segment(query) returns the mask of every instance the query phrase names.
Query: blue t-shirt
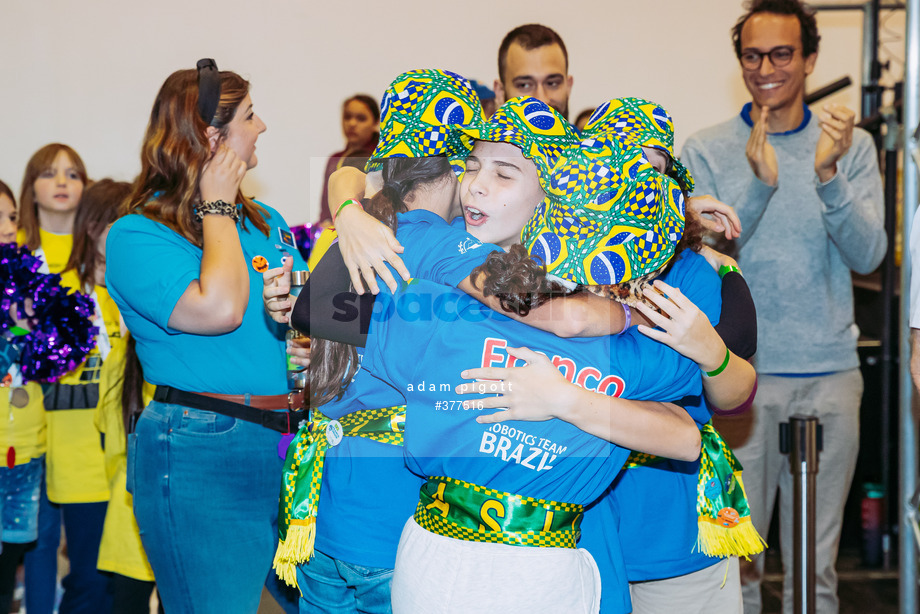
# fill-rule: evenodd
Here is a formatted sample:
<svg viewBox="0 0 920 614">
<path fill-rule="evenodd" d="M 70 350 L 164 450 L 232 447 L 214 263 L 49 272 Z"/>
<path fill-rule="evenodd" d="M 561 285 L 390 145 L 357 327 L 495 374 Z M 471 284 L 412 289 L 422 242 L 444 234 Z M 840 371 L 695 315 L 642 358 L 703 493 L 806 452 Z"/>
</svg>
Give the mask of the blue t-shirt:
<svg viewBox="0 0 920 614">
<path fill-rule="evenodd" d="M 403 526 L 415 509 L 422 480 L 406 468 L 402 447 L 385 444 L 358 437 L 346 437 L 327 452 L 318 514 L 315 548 L 328 556 L 351 563 L 370 567 L 393 568 L 399 539 Z M 460 228 L 450 226 L 440 217 L 426 210 L 416 210 L 398 214 L 397 238 L 406 249 L 401 258 L 414 277 L 454 287 L 468 276 L 473 269 L 483 263 L 488 254 L 501 248 L 480 242 Z M 360 369 L 341 398 L 320 407 L 324 415 L 334 419 L 362 409 L 374 409 L 404 404 L 404 397 L 401 392 Z M 398 308 L 384 285 L 379 284 L 383 290 L 375 303 L 374 318 L 382 318 Z M 477 303 L 462 293 L 457 302 Z M 444 309 L 453 309 L 453 305 L 444 304 Z"/>
<path fill-rule="evenodd" d="M 531 422 L 511 421 L 493 425 L 477 424 L 469 397 L 454 395 L 454 386 L 467 382 L 459 377 L 462 370 L 476 366 L 509 366 L 505 348 L 525 346 L 548 355 L 570 381 L 600 393 L 627 398 L 667 401 L 703 394 L 697 365 L 669 348 L 632 330 L 623 335 L 590 339 L 562 339 L 505 317 L 477 303 L 463 306 L 453 314 L 435 309 L 438 301 L 457 292 L 422 281 L 400 288 L 394 300 L 421 306 L 408 323 L 396 308 L 390 317 L 372 321 L 363 367 L 403 391 L 407 399 L 405 451 L 409 468 L 423 476 L 446 476 L 529 497 L 587 505 L 599 497 L 613 481 L 630 452 L 589 434 L 562 420 Z M 612 601 L 629 604 L 625 576 L 604 579 L 605 593 Z M 618 544 L 613 541 L 602 544 L 613 560 L 619 555 Z M 481 381 L 485 394 L 493 384 Z"/>
<path fill-rule="evenodd" d="M 127 215 L 116 221 L 109 233 L 106 246 L 106 276 L 108 288 L 137 344 L 137 352 L 144 369 L 145 380 L 157 385 L 166 385 L 193 392 L 269 395 L 285 393 L 288 389 L 286 378 L 285 327 L 272 321 L 265 312 L 262 302 L 263 275 L 252 267 L 252 260 L 261 255 L 271 267 L 281 266 L 282 255 L 294 257 L 294 270 L 306 270 L 306 265 L 295 246 L 285 246 L 282 234 L 291 232 L 282 215 L 261 203 L 268 215 L 269 236 L 265 236 L 250 223 L 238 232 L 249 273 L 250 295 L 242 323 L 236 330 L 220 335 L 198 335 L 169 328 L 168 321 L 178 301 L 191 282 L 199 278 L 202 250 L 171 229 L 140 214 Z"/>
<path fill-rule="evenodd" d="M 392 569 L 402 528 L 415 509 L 422 480 L 405 467 L 402 447 L 358 437 L 344 437 L 339 444 L 327 450 L 317 518 L 315 548 L 328 556 L 357 565 Z M 325 404 L 319 409 L 324 415 L 336 419 L 362 409 L 374 409 L 404 404 L 403 394 L 360 368 L 341 398 Z"/>
<path fill-rule="evenodd" d="M 484 262 L 489 253 L 502 250 L 499 246 L 492 244 L 485 244 L 466 232 L 461 217 L 458 225 L 455 220 L 449 224 L 441 217 L 427 210 L 418 209 L 397 214 L 398 225 L 396 237 L 406 250 L 401 256 L 413 279 L 423 279 L 440 283 L 455 287 L 477 267 Z"/>
<path fill-rule="evenodd" d="M 694 550 L 698 533 L 696 506 L 699 460 L 688 462 L 668 459 L 648 466 L 627 469 L 622 472 L 607 495 L 586 514 L 583 541 L 593 542 L 593 528 L 617 523 L 627 576 L 630 582 L 668 578 L 695 572 L 719 561 Z M 720 280 L 715 272 L 701 255 L 688 250 L 683 252 L 672 268 L 661 280 L 676 287 L 705 313 L 713 325 L 718 323 L 721 307 Z M 700 427 L 710 420 L 711 412 L 703 397 L 697 397 L 683 406 Z M 602 599 L 602 613 L 623 611 L 613 608 Z M 654 531 L 648 531 L 649 518 L 655 518 Z"/>
<path fill-rule="evenodd" d="M 563 339 L 514 321 L 475 302 L 469 304 L 454 298 L 459 292 L 420 280 L 400 288 L 393 300 L 397 304 L 387 317 L 373 319 L 363 367 L 403 391 L 409 400 L 406 446 L 410 467 L 422 475 L 444 475 L 531 497 L 588 504 L 608 486 L 628 452 L 560 420 L 482 425 L 475 422 L 475 412 L 458 407 L 468 398 L 453 394 L 453 387 L 464 382 L 459 372 L 473 366 L 507 366 L 506 347 L 523 345 L 548 354 L 570 380 L 586 388 L 617 397 L 670 400 L 702 392 L 695 365 L 672 350 L 633 332 L 618 336 L 592 339 Z M 458 307 L 456 311 L 440 308 L 447 303 Z M 410 356 L 403 360 L 392 360 L 393 356 Z"/>
<path fill-rule="evenodd" d="M 686 561 L 689 551 L 682 547 L 690 529 L 696 542 L 696 475 L 700 461 L 686 462 L 667 459 L 649 468 L 625 469 L 601 498 L 585 511 L 580 546 L 591 552 L 600 572 L 602 586 L 608 586 L 610 579 L 617 581 L 625 576 L 635 582 L 634 571 L 637 566 L 655 569 L 675 551 Z M 708 316 L 713 325 L 718 321 L 721 302 L 719 278 L 702 256 L 688 250 L 682 252 L 662 281 L 677 288 Z M 619 614 L 632 611 L 628 597 L 602 589 L 600 610 L 605 614 Z M 702 395 L 685 398 L 682 406 L 700 426 L 709 421 L 710 412 Z M 702 383 L 698 367 L 691 377 Z M 649 531 L 649 519 L 654 519 L 654 531 Z M 687 521 L 692 514 L 692 527 Z"/>
</svg>

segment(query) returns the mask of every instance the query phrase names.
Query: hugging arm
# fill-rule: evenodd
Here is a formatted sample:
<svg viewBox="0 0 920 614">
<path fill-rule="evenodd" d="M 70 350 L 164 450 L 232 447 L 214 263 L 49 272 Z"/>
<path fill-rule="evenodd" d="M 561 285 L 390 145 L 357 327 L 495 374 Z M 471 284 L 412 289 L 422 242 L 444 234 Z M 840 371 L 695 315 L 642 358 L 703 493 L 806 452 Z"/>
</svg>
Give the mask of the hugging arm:
<svg viewBox="0 0 920 614">
<path fill-rule="evenodd" d="M 701 371 L 710 375 L 702 379 L 707 399 L 716 407 L 733 413 L 739 411 L 750 398 L 756 382 L 756 374 L 751 364 L 737 356 L 730 348 L 702 312 L 676 288 L 656 280 L 652 287 L 645 290 L 646 298 L 661 309 L 661 315 L 640 302 L 637 308 L 656 328 L 640 325 L 639 332 L 670 347 L 698 364 Z"/>
<path fill-rule="evenodd" d="M 488 408 L 508 408 L 502 411 L 477 417 L 479 423 L 492 423 L 510 420 L 540 421 L 556 418 L 569 422 L 586 432 L 625 448 L 680 460 L 696 460 L 700 450 L 700 437 L 698 427 L 686 411 L 671 403 L 629 400 L 590 391 L 570 383 L 546 356 L 525 348 L 508 348 L 508 354 L 527 362 L 524 367 L 484 367 L 462 371 L 461 376 L 467 379 L 503 380 L 503 394 L 476 400 L 477 407 Z M 477 382 L 459 385 L 454 391 L 458 394 L 482 394 Z"/>
</svg>

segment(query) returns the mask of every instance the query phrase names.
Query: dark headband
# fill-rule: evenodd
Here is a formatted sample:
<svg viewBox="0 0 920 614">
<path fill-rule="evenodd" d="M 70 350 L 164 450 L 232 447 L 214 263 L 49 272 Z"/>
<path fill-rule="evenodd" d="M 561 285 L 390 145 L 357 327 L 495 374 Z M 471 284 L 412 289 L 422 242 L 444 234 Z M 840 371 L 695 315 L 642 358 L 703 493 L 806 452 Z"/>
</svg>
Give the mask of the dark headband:
<svg viewBox="0 0 920 614">
<path fill-rule="evenodd" d="M 199 59 L 197 64 L 198 74 L 198 110 L 201 117 L 206 124 L 210 125 L 214 118 L 219 102 L 221 90 L 221 86 L 219 72 L 216 64 L 214 60 L 209 58 Z"/>
</svg>

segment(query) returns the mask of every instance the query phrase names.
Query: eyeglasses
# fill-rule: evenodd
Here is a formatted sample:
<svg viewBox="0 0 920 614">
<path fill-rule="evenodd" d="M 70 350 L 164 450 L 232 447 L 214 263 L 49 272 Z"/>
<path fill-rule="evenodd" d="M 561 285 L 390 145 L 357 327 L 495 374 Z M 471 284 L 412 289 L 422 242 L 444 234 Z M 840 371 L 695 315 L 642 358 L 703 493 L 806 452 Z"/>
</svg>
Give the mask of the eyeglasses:
<svg viewBox="0 0 920 614">
<path fill-rule="evenodd" d="M 747 49 L 742 52 L 740 58 L 740 63 L 745 70 L 757 70 L 761 68 L 764 56 L 768 56 L 772 65 L 776 67 L 781 67 L 789 64 L 792 60 L 795 54 L 796 48 L 791 46 L 778 46 L 766 52 L 762 52 L 751 49 Z"/>
</svg>

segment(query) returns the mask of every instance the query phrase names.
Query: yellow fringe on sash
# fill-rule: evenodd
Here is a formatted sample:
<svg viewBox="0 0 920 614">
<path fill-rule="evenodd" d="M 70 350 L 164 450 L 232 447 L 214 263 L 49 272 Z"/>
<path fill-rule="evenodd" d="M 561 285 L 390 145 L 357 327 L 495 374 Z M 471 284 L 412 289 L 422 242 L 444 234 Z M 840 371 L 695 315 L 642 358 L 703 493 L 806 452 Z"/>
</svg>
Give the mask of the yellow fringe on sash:
<svg viewBox="0 0 920 614">
<path fill-rule="evenodd" d="M 745 509 L 741 517 L 738 511 L 732 508 L 725 508 L 717 511 L 714 516 L 700 511 L 698 515 L 698 538 L 694 549 L 712 557 L 721 557 L 738 556 L 750 560 L 750 556 L 762 552 L 767 546 L 766 542 L 760 535 L 752 523 L 749 510 Z M 747 499 L 740 467 L 734 473 L 734 486 L 740 489 L 745 507 L 747 507 Z M 726 511 L 725 517 L 721 516 Z"/>
<path fill-rule="evenodd" d="M 752 555 L 762 552 L 766 546 L 766 543 L 755 529 L 749 517 L 739 519 L 738 525 L 726 526 L 719 519 L 701 518 L 698 523 L 699 533 L 696 548 L 708 556 L 717 557 L 738 556 L 748 559 Z"/>
<path fill-rule="evenodd" d="M 273 562 L 273 568 L 278 576 L 289 586 L 297 587 L 297 577 L 296 570 L 298 565 L 307 561 L 313 557 L 316 529 L 316 518 L 311 516 L 305 519 L 292 519 L 288 528 L 285 540 L 279 542 Z"/>
<path fill-rule="evenodd" d="M 735 524 L 728 523 L 723 519 L 706 516 L 701 514 L 698 520 L 698 537 L 696 548 L 708 556 L 719 557 L 738 556 L 750 560 L 750 556 L 762 552 L 767 546 L 766 541 L 761 537 L 752 523 L 749 515 L 738 518 Z M 742 476 L 742 471 L 734 471 L 736 486 L 740 488 L 745 500 L 747 499 Z"/>
</svg>

